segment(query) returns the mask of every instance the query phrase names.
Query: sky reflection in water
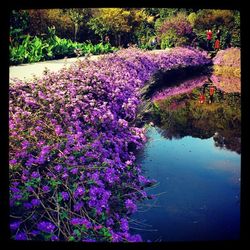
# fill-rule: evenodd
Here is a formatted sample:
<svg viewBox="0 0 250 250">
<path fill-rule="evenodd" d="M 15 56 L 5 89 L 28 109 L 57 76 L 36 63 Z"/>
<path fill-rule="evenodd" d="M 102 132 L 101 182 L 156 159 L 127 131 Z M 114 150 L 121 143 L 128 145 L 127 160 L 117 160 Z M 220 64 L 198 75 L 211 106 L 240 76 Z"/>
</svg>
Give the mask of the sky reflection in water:
<svg viewBox="0 0 250 250">
<path fill-rule="evenodd" d="M 131 221 L 131 228 L 139 228 L 144 230 L 133 230 L 141 234 L 144 240 L 161 241 L 184 241 L 207 240 L 231 240 L 239 238 L 240 218 L 240 154 L 217 147 L 213 138 L 205 139 L 194 138 L 189 135 L 180 139 L 167 139 L 162 136 L 159 129 L 151 128 L 148 131 L 149 140 L 144 149 L 137 156 L 139 164 L 141 163 L 145 175 L 152 179 L 156 179 L 159 183 L 155 188 L 148 188 L 148 194 L 159 194 L 156 199 L 146 201 L 139 206 L 139 211 L 131 217 L 133 219 L 152 226 L 143 226 Z"/>
</svg>

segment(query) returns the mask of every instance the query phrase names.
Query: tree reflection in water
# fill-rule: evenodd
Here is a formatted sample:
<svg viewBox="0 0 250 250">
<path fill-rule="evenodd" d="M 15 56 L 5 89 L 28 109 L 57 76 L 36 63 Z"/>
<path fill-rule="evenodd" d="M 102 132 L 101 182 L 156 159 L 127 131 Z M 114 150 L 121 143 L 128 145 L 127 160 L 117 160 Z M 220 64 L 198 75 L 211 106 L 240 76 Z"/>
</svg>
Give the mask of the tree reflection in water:
<svg viewBox="0 0 250 250">
<path fill-rule="evenodd" d="M 208 104 L 209 96 L 209 90 L 207 89 L 205 94 L 206 96 L 206 102 L 202 104 L 199 103 L 199 96 L 203 88 L 195 88 L 192 92 L 169 97 L 161 100 L 154 101 L 154 113 L 155 123 L 161 128 L 162 132 L 161 132 L 164 137 L 169 139 L 176 138 L 181 138 L 185 136 L 190 136 L 205 139 L 212 137 L 215 142 L 215 146 L 237 152 L 237 153 L 241 154 L 241 113 L 240 111 L 241 97 L 240 93 L 224 93 L 219 90 L 216 91 L 214 101 L 212 104 Z"/>
</svg>

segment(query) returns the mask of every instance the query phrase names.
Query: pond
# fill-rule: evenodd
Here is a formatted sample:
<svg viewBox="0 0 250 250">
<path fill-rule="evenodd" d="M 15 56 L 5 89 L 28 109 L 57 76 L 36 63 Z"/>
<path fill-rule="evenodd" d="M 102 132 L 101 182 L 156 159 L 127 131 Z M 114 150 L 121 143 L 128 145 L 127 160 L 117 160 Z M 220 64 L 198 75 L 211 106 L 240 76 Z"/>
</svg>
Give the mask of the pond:
<svg viewBox="0 0 250 250">
<path fill-rule="evenodd" d="M 165 139 L 157 128 L 150 128 L 148 131 L 149 140 L 144 149 L 138 156 L 138 160 L 141 164 L 146 176 L 157 180 L 158 184 L 154 187 L 148 189 L 148 194 L 155 194 L 156 198 L 144 202 L 132 219 L 148 225 L 137 224 L 137 222 L 131 222 L 131 228 L 139 228 L 142 230 L 133 230 L 141 234 L 144 240 L 159 241 L 183 241 L 206 240 L 228 240 L 239 239 L 240 221 L 240 154 L 216 147 L 213 137 L 208 139 L 194 138 L 190 136 L 183 137 L 182 139 Z"/>
<path fill-rule="evenodd" d="M 241 171 L 240 118 L 240 96 L 236 94 L 227 94 L 222 98 L 217 96 L 216 103 L 197 106 L 197 102 L 194 97 L 197 90 L 190 94 L 185 94 L 157 102 L 158 121 L 157 126 L 150 126 L 147 131 L 148 140 L 144 148 L 137 155 L 138 164 L 142 165 L 144 175 L 157 181 L 156 185 L 147 189 L 148 195 L 155 195 L 155 198 L 147 200 L 139 204 L 138 210 L 131 218 L 130 226 L 132 232 L 141 234 L 144 241 L 191 241 L 234 240 L 239 239 L 240 235 L 240 175 Z"/>
</svg>

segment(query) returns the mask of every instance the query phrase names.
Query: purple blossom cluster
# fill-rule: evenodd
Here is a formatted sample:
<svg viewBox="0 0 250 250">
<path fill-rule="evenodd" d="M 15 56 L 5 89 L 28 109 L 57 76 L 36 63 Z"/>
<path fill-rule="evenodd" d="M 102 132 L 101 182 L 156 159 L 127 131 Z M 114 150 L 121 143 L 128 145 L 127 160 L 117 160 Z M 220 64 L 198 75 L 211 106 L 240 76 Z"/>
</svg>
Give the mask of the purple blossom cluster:
<svg viewBox="0 0 250 250">
<path fill-rule="evenodd" d="M 57 73 L 50 73 L 39 79 L 29 82 L 14 81 L 10 86 L 9 93 L 9 128 L 10 148 L 9 152 L 10 162 L 10 213 L 11 221 L 10 228 L 14 239 L 41 240 L 84 241 L 88 242 L 97 241 L 142 241 L 140 235 L 130 235 L 129 230 L 128 219 L 130 214 L 137 210 L 137 202 L 148 197 L 142 189 L 151 182 L 142 175 L 141 167 L 135 163 L 135 155 L 133 150 L 141 148 L 146 140 L 144 128 L 138 128 L 133 125 L 140 99 L 140 89 L 157 70 L 209 64 L 209 60 L 199 52 L 185 48 L 176 48 L 170 51 L 156 54 L 135 49 L 125 49 L 113 54 L 107 55 L 97 61 L 86 60 L 74 65 L 69 69 L 64 69 Z"/>
</svg>

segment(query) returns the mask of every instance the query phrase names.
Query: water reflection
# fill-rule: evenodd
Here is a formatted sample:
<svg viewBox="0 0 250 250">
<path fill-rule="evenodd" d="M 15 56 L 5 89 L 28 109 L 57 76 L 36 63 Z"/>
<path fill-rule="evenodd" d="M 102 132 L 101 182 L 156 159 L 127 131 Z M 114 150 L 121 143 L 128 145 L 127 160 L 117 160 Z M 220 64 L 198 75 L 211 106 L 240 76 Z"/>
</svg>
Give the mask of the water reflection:
<svg viewBox="0 0 250 250">
<path fill-rule="evenodd" d="M 234 151 L 240 154 L 241 152 L 241 123 L 240 100 L 240 94 L 236 93 L 230 93 L 228 94 L 217 91 L 214 103 L 210 104 L 206 103 L 202 104 L 198 104 L 200 89 L 198 88 L 191 93 L 187 93 L 161 100 L 156 101 L 156 106 L 157 108 L 155 112 L 156 122 L 158 126 L 162 129 L 161 133 L 164 137 L 169 139 L 176 138 L 182 138 L 186 136 L 191 136 L 197 138 L 205 139 L 213 137 L 215 146 L 221 148 L 225 148 L 229 150 Z"/>
<path fill-rule="evenodd" d="M 141 234 L 144 240 L 161 241 L 185 241 L 208 240 L 230 240 L 239 239 L 240 217 L 240 155 L 234 152 L 215 147 L 213 138 L 203 139 L 186 136 L 179 139 L 172 138 L 171 140 L 162 136 L 163 133 L 161 129 L 156 127 L 150 127 L 147 132 L 148 140 L 144 148 L 137 156 L 138 163 L 142 165 L 144 175 L 157 180 L 157 185 L 147 189 L 148 194 L 157 196 L 152 200 L 145 200 L 144 203 L 139 205 L 139 211 L 132 216 L 130 225 L 133 232 Z"/>
</svg>

